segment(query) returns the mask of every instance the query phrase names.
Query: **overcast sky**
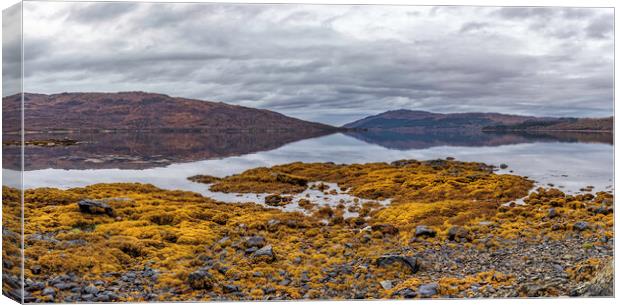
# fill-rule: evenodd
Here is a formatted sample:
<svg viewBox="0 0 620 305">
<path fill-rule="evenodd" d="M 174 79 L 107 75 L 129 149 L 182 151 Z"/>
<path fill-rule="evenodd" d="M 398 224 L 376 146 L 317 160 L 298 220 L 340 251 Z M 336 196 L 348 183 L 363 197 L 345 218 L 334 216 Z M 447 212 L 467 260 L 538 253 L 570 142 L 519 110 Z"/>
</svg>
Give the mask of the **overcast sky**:
<svg viewBox="0 0 620 305">
<path fill-rule="evenodd" d="M 97 3 L 25 2 L 24 22 L 25 48 L 25 91 L 43 93 L 82 91 L 148 91 L 269 109 L 300 118 L 338 125 L 383 111 L 402 108 L 443 112 L 477 111 L 559 116 L 612 116 L 613 98 L 613 9 L 380 6 L 248 5 L 125 3 Z"/>
</svg>

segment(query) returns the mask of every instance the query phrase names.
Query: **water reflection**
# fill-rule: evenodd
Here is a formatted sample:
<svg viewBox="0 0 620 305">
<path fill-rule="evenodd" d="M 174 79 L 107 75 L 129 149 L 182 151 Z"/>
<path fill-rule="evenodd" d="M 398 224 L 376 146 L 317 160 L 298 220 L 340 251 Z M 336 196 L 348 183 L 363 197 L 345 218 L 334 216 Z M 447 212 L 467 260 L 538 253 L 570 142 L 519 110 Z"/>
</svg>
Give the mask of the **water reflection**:
<svg viewBox="0 0 620 305">
<path fill-rule="evenodd" d="M 228 157 L 275 149 L 289 143 L 309 138 L 326 135 L 324 131 L 306 131 L 293 132 L 264 132 L 260 133 L 244 132 L 219 132 L 215 133 L 201 132 L 182 132 L 101 133 L 41 134 L 30 134 L 26 136 L 26 143 L 38 140 L 59 139 L 68 138 L 78 141 L 76 145 L 37 146 L 33 145 L 25 146 L 25 170 L 34 170 L 50 168 L 59 169 L 143 169 L 166 166 L 173 164 Z M 17 146 L 5 146 L 5 162 L 9 167 L 19 163 L 19 150 Z M 7 143 L 12 139 L 8 136 L 4 141 Z"/>
<path fill-rule="evenodd" d="M 552 183 L 569 192 L 577 191 L 587 185 L 595 185 L 595 191 L 612 190 L 613 168 L 613 146 L 608 144 L 553 142 L 533 142 L 494 146 L 438 146 L 422 149 L 397 150 L 365 142 L 344 134 L 334 134 L 325 136 L 297 141 L 270 150 L 260 151 L 233 156 L 189 162 L 183 162 L 137 170 L 132 169 L 102 168 L 71 170 L 53 168 L 25 171 L 24 176 L 25 188 L 48 186 L 65 188 L 76 187 L 103 182 L 135 182 L 150 183 L 161 188 L 189 190 L 207 194 L 206 185 L 190 182 L 186 177 L 201 174 L 224 176 L 238 173 L 251 168 L 281 164 L 299 161 L 308 162 L 362 163 L 371 162 L 389 162 L 401 159 L 414 159 L 423 160 L 452 157 L 465 161 L 477 161 L 497 165 L 505 162 L 509 167 L 499 173 L 511 173 L 528 176 L 542 184 Z"/>
<path fill-rule="evenodd" d="M 613 144 L 613 133 L 575 132 L 485 132 L 478 130 L 449 130 L 431 129 L 414 131 L 400 132 L 396 130 L 376 130 L 371 130 L 346 133 L 347 135 L 366 142 L 379 145 L 387 148 L 403 150 L 416 149 L 423 149 L 438 146 L 462 146 L 467 147 L 490 146 L 496 146 L 525 143 L 544 142 L 577 143 L 596 143 Z"/>
</svg>

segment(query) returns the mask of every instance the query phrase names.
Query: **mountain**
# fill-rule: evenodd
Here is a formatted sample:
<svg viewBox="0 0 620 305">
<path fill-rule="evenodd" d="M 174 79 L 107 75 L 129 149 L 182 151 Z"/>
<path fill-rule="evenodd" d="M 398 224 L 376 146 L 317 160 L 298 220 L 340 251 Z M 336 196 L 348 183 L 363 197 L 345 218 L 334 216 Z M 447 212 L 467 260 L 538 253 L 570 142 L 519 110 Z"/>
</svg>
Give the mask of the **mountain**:
<svg viewBox="0 0 620 305">
<path fill-rule="evenodd" d="M 357 121 L 346 124 L 342 127 L 353 129 L 398 129 L 402 131 L 407 130 L 422 130 L 431 128 L 435 129 L 451 129 L 474 128 L 479 129 L 486 126 L 499 125 L 509 125 L 522 123 L 529 120 L 542 119 L 537 117 L 527 116 L 510 115 L 495 113 L 457 113 L 445 114 L 401 109 L 390 111 L 367 117 Z M 552 118 L 541 118 L 545 120 L 555 120 Z"/>
<path fill-rule="evenodd" d="M 425 132 L 432 132 L 436 130 L 448 131 L 452 130 L 459 131 L 529 131 L 613 131 L 613 117 L 603 118 L 566 118 L 525 116 L 494 113 L 453 113 L 447 114 L 408 110 L 401 110 L 390 111 L 367 117 L 357 121 L 346 124 L 342 127 L 350 129 L 387 130 L 416 133 Z"/>
<path fill-rule="evenodd" d="M 613 132 L 613 117 L 609 117 L 605 118 L 562 118 L 556 121 L 535 121 L 537 120 L 528 121 L 516 124 L 506 124 L 484 127 L 482 131 L 585 131 L 608 132 Z"/>
<path fill-rule="evenodd" d="M 139 92 L 120 92 L 118 93 L 63 93 L 50 95 L 29 93 L 24 93 L 24 103 L 25 129 L 30 132 L 51 131 L 81 131 L 104 130 L 110 131 L 163 130 L 178 130 L 192 131 L 205 130 L 214 131 L 237 130 L 260 131 L 291 131 L 308 130 L 320 133 L 337 131 L 337 127 L 295 119 L 272 111 L 245 107 L 216 102 L 174 97 L 162 94 Z M 18 126 L 20 94 L 3 98 L 3 110 L 5 126 Z"/>
</svg>

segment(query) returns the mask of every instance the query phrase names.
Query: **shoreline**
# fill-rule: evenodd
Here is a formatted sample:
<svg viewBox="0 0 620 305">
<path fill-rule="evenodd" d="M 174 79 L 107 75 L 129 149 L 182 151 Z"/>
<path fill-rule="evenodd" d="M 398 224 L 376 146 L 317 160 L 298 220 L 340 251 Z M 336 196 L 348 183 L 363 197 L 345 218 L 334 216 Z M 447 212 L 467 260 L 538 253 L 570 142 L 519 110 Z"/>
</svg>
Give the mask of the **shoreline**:
<svg viewBox="0 0 620 305">
<path fill-rule="evenodd" d="M 222 179 L 216 188 L 254 192 L 259 188 L 271 193 L 301 192 L 302 177 L 322 176 L 351 195 L 374 200 L 391 197 L 392 203 L 385 206 L 360 205 L 360 215 L 348 217 L 345 206 L 314 206 L 309 214 L 284 211 L 251 203 L 222 203 L 193 192 L 161 189 L 148 184 L 128 183 L 99 184 L 64 190 L 49 188 L 25 190 L 27 299 L 31 301 L 85 301 L 118 300 L 127 301 L 162 300 L 251 300 L 357 298 L 448 298 L 583 295 L 594 293 L 607 294 L 592 282 L 599 280 L 613 255 L 613 195 L 606 193 L 568 195 L 552 187 L 529 191 L 533 184 L 518 176 L 495 173 L 479 163 L 438 160 L 422 162 L 402 160 L 391 164 L 338 165 L 327 163 L 297 163 L 253 170 Z M 5 188 L 5 235 L 14 230 L 10 211 L 15 208 L 13 190 Z M 523 196 L 526 205 L 504 205 Z M 136 285 L 146 292 L 138 294 L 130 288 Z M 251 180 L 274 178 L 254 185 Z M 279 172 L 280 176 L 262 175 L 269 171 Z M 330 194 L 333 186 L 318 191 Z"/>
</svg>

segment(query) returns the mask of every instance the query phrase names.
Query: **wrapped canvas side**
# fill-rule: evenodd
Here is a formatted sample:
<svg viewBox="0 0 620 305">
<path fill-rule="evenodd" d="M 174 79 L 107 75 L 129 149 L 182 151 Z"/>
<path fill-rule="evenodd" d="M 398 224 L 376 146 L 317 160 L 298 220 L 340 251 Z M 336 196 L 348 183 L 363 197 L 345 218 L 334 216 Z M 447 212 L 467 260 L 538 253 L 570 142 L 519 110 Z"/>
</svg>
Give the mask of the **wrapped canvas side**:
<svg viewBox="0 0 620 305">
<path fill-rule="evenodd" d="M 3 96 L 2 103 L 2 231 L 2 294 L 22 304 L 24 300 L 23 245 L 23 178 L 23 120 L 22 77 L 22 4 L 19 3 L 3 11 L 3 19 L 2 26 L 3 36 L 2 47 L 3 51 L 2 66 L 2 92 Z"/>
</svg>

